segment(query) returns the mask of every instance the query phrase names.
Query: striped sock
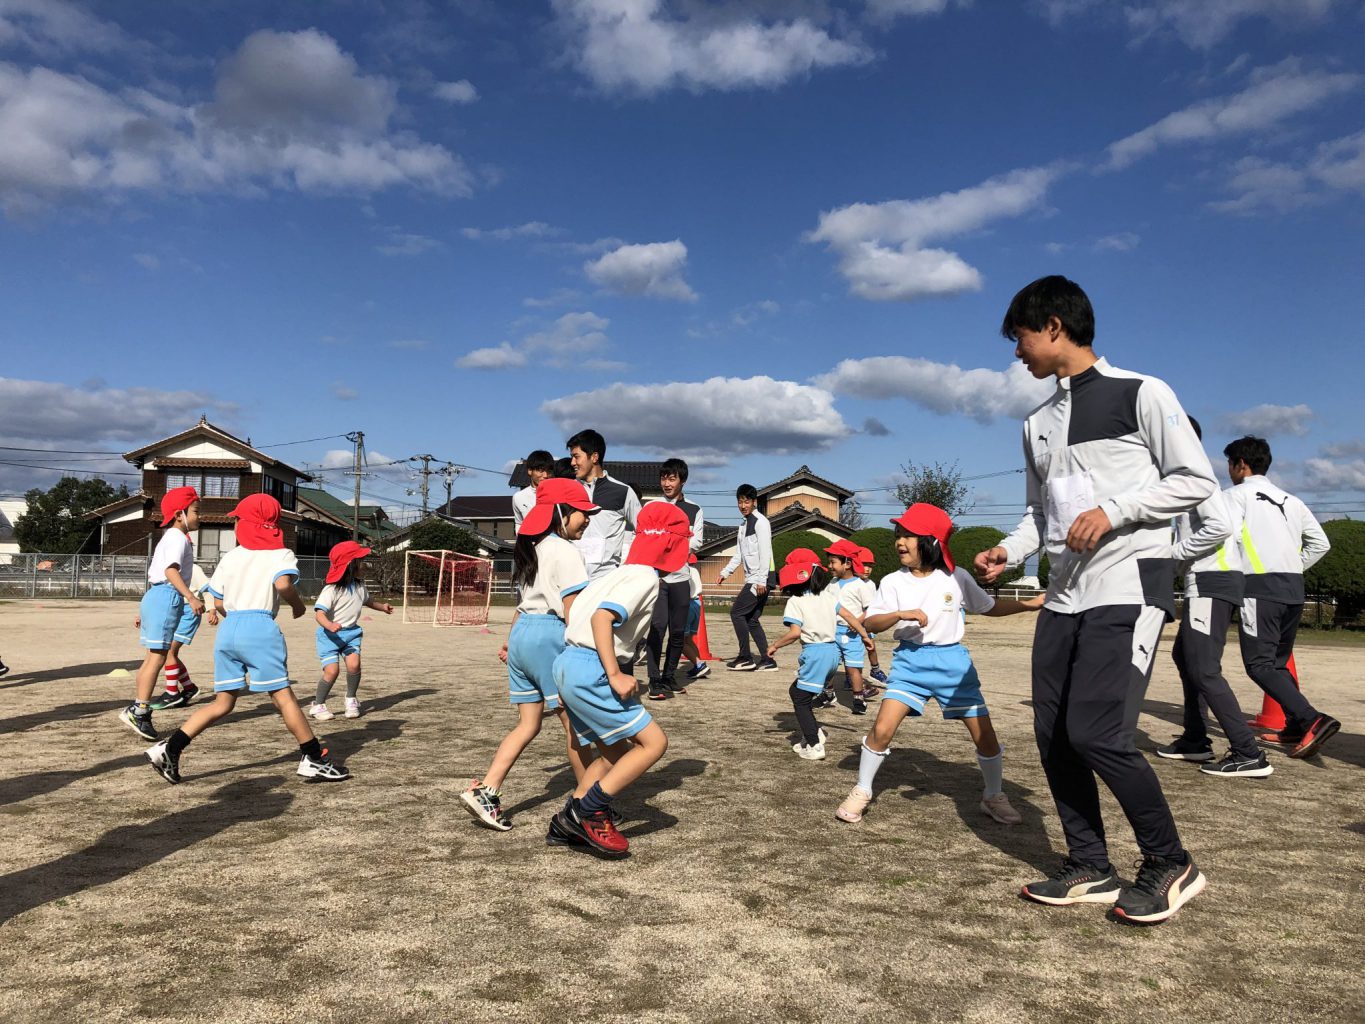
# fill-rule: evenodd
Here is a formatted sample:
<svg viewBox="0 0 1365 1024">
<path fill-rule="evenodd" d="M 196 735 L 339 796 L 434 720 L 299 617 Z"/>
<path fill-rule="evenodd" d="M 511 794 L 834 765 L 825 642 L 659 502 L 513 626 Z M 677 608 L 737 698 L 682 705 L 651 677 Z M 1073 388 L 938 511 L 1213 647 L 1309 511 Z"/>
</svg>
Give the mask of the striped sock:
<svg viewBox="0 0 1365 1024">
<path fill-rule="evenodd" d="M 170 694 L 174 694 L 179 692 L 182 669 L 180 665 L 168 665 L 165 669 L 166 685 L 165 683 L 166 692 Z"/>
</svg>

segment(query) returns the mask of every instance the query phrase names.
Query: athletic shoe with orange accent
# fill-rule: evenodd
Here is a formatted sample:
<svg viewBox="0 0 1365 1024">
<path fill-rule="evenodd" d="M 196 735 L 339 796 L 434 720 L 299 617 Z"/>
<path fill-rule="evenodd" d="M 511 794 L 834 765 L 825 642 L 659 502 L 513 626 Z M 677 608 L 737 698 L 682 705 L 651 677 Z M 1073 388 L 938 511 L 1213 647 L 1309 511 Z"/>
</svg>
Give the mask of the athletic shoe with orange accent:
<svg viewBox="0 0 1365 1024">
<path fill-rule="evenodd" d="M 1187 854 L 1185 864 L 1149 855 L 1137 863 L 1139 870 L 1133 886 L 1122 890 L 1113 909 L 1114 918 L 1122 921 L 1143 924 L 1158 924 L 1170 918 L 1186 903 L 1204 889 L 1207 881 L 1195 864 L 1193 858 Z"/>
<path fill-rule="evenodd" d="M 1319 714 L 1305 731 L 1294 749 L 1288 753 L 1289 758 L 1301 759 L 1309 757 L 1318 752 L 1324 743 L 1339 731 L 1341 722 L 1327 715 Z"/>
<path fill-rule="evenodd" d="M 608 859 L 621 859 L 628 855 L 629 842 L 616 828 L 607 810 L 584 814 L 579 807 L 572 806 L 556 815 L 555 823 L 561 831 L 586 843 L 598 855 Z"/>
</svg>

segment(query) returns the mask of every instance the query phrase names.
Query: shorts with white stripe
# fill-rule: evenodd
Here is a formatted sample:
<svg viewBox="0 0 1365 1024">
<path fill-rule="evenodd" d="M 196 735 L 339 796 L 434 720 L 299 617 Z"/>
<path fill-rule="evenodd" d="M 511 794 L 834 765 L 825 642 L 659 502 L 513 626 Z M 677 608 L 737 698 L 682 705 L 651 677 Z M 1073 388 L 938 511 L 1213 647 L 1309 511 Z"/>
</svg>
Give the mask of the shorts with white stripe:
<svg viewBox="0 0 1365 1024">
<path fill-rule="evenodd" d="M 171 584 L 163 582 L 151 586 L 144 594 L 140 603 L 140 642 L 142 647 L 155 651 L 164 651 L 169 649 L 185 607 L 182 595 Z"/>
<path fill-rule="evenodd" d="M 556 658 L 553 668 L 554 682 L 580 747 L 596 742 L 610 745 L 631 738 L 651 724 L 653 718 L 634 696 L 623 701 L 611 688 L 597 652 L 593 649 L 569 646 Z"/>
<path fill-rule="evenodd" d="M 257 609 L 229 612 L 216 634 L 214 692 L 249 690 L 255 693 L 268 693 L 288 687 L 287 650 L 284 637 L 270 612 Z"/>
<path fill-rule="evenodd" d="M 548 711 L 558 708 L 560 703 L 553 676 L 553 666 L 557 657 L 565 648 L 565 623 L 554 614 L 531 614 L 521 613 L 513 625 L 508 642 L 509 699 L 511 704 L 543 703 Z"/>
<path fill-rule="evenodd" d="M 967 648 L 961 644 L 939 645 L 920 645 L 901 643 L 894 652 L 892 667 L 883 700 L 896 700 L 908 706 L 912 715 L 923 715 L 928 699 L 934 699 L 939 705 L 944 719 L 961 719 L 987 716 L 989 712 L 981 692 L 979 679 Z"/>
</svg>

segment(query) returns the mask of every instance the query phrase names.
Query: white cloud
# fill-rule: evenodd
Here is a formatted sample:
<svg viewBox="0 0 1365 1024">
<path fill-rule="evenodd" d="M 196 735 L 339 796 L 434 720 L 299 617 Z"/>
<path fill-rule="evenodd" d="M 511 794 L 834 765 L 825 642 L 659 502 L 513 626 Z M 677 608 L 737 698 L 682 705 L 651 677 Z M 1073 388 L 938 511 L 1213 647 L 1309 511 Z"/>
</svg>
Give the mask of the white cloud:
<svg viewBox="0 0 1365 1024">
<path fill-rule="evenodd" d="M 727 317 L 721 320 L 708 321 L 699 326 L 687 329 L 689 336 L 697 338 L 712 337 L 733 330 L 745 330 L 765 319 L 776 315 L 781 309 L 780 304 L 773 300 L 765 299 L 743 305 L 732 310 Z"/>
<path fill-rule="evenodd" d="M 1321 452 L 1324 457 L 1339 459 L 1365 458 L 1365 440 L 1355 439 L 1346 441 L 1331 443 L 1323 446 Z"/>
<path fill-rule="evenodd" d="M 359 398 L 359 392 L 353 388 L 340 381 L 334 381 L 331 385 L 330 389 L 334 398 L 345 401 L 353 401 Z"/>
<path fill-rule="evenodd" d="M 454 82 L 439 82 L 433 88 L 433 93 L 437 98 L 449 103 L 460 105 L 468 105 L 476 102 L 479 97 L 476 87 L 470 81 L 462 79 Z"/>
<path fill-rule="evenodd" d="M 1224 39 L 1244 19 L 1259 17 L 1271 19 L 1283 27 L 1296 28 L 1321 19 L 1333 7 L 1335 0 L 1149 0 L 1149 2 L 1131 4 L 1123 9 L 1129 25 L 1143 36 L 1165 29 L 1173 30 L 1187 45 L 1199 48 L 1211 47 Z"/>
<path fill-rule="evenodd" d="M 1329 201 L 1346 193 L 1365 193 L 1365 131 L 1319 144 L 1314 154 L 1295 163 L 1270 161 L 1257 157 L 1245 157 L 1234 164 L 1226 186 L 1232 197 L 1209 203 L 1210 208 L 1225 213 L 1252 214 L 1265 210 L 1283 213 L 1306 206 Z"/>
<path fill-rule="evenodd" d="M 1132 232 L 1121 232 L 1099 238 L 1095 242 L 1093 247 L 1096 252 L 1127 252 L 1137 247 L 1141 240 L 1140 236 Z"/>
<path fill-rule="evenodd" d="M 831 372 L 814 378 L 812 383 L 833 393 L 872 399 L 901 398 L 930 411 L 945 415 L 964 415 L 982 423 L 989 423 L 998 418 L 1021 419 L 1048 396 L 1056 386 L 1051 380 L 1036 380 L 1021 363 L 1013 363 L 1004 371 L 979 368 L 965 370 L 956 365 L 902 355 L 843 360 Z"/>
<path fill-rule="evenodd" d="M 455 365 L 466 369 L 495 370 L 519 368 L 532 363 L 560 368 L 568 367 L 603 372 L 623 369 L 625 364 L 595 356 L 609 346 L 609 339 L 605 332 L 611 321 L 591 312 L 575 312 L 562 315 L 547 329 L 526 334 L 518 343 L 505 341 L 496 346 L 476 349 L 459 358 Z"/>
<path fill-rule="evenodd" d="M 541 308 L 557 306 L 571 305 L 579 301 L 583 297 L 578 290 L 569 288 L 558 288 L 544 296 L 536 297 L 528 297 L 522 300 L 523 305 L 532 308 Z"/>
<path fill-rule="evenodd" d="M 981 228 L 994 220 L 1021 215 L 1042 207 L 1048 187 L 1060 172 L 1055 168 L 1020 169 L 966 189 L 923 199 L 853 204 L 821 214 L 817 228 L 806 237 L 809 242 L 824 242 L 840 256 L 839 268 L 854 294 L 874 301 L 908 301 L 981 289 L 981 274 L 952 251 L 926 247 L 926 243 L 962 235 Z"/>
<path fill-rule="evenodd" d="M 23 48 L 44 57 L 83 53 L 112 53 L 135 48 L 132 40 L 115 24 L 98 18 L 66 0 L 0 0 L 0 48 Z"/>
<path fill-rule="evenodd" d="M 889 436 L 891 433 L 890 429 L 880 420 L 874 417 L 866 418 L 862 429 L 864 433 L 870 436 Z"/>
<path fill-rule="evenodd" d="M 561 234 L 561 230 L 541 221 L 532 221 L 518 225 L 501 227 L 493 229 L 484 229 L 469 227 L 462 229 L 461 233 L 465 238 L 473 240 L 489 239 L 505 241 L 521 238 L 546 238 Z"/>
<path fill-rule="evenodd" d="M 1312 493 L 1329 493 L 1345 491 L 1365 492 L 1365 459 L 1342 461 L 1324 458 L 1308 458 L 1303 465 L 1300 474 L 1302 478 L 1300 489 Z"/>
<path fill-rule="evenodd" d="M 237 406 L 201 392 L 164 390 L 143 387 L 110 388 L 97 381 L 77 388 L 63 383 L 0 377 L 0 435 L 15 439 L 28 439 L 48 445 L 69 442 L 146 442 L 187 429 L 202 415 L 229 418 L 236 414 Z"/>
<path fill-rule="evenodd" d="M 614 293 L 625 295 L 637 295 L 691 302 L 699 298 L 683 278 L 688 254 L 687 247 L 680 239 L 670 241 L 642 244 L 624 244 L 594 260 L 585 263 L 583 269 L 589 280 Z"/>
<path fill-rule="evenodd" d="M 545 402 L 540 408 L 565 434 L 590 426 L 602 432 L 610 444 L 665 455 L 726 457 L 755 453 L 778 454 L 827 450 L 854 432 L 834 407 L 832 394 L 817 387 L 760 376 L 748 378 L 715 377 L 705 381 L 642 385 L 622 383 Z"/>
<path fill-rule="evenodd" d="M 1309 422 L 1316 415 L 1306 403 L 1290 406 L 1270 404 L 1262 404 L 1257 406 L 1223 416 L 1221 422 L 1225 429 L 1236 433 L 1263 436 L 1305 436 L 1309 431 Z"/>
<path fill-rule="evenodd" d="M 527 362 L 527 356 L 525 352 L 508 342 L 503 342 L 496 346 L 475 349 L 456 360 L 456 365 L 461 368 L 481 370 L 496 370 L 523 367 Z"/>
<path fill-rule="evenodd" d="M 901 16 L 917 16 L 939 14 L 945 11 L 951 4 L 966 5 L 971 0 L 866 0 L 867 15 L 875 22 L 887 22 Z"/>
<path fill-rule="evenodd" d="M 385 241 L 375 247 L 376 251 L 385 256 L 415 256 L 438 250 L 444 247 L 439 240 L 416 233 L 402 231 L 393 227 L 383 228 Z"/>
<path fill-rule="evenodd" d="M 863 64 L 872 59 L 872 52 L 857 38 L 838 39 L 807 17 L 769 21 L 738 8 L 718 12 L 689 7 L 688 16 L 672 15 L 663 0 L 552 0 L 559 24 L 569 41 L 569 58 L 596 86 L 605 91 L 648 95 L 679 86 L 698 93 L 709 89 L 732 90 L 757 87 L 772 88 L 818 69 Z"/>
<path fill-rule="evenodd" d="M 1122 169 L 1168 145 L 1208 141 L 1256 134 L 1285 122 L 1359 86 L 1363 78 L 1359 74 L 1303 71 L 1296 61 L 1291 60 L 1252 73 L 1250 85 L 1240 93 L 1205 100 L 1173 113 L 1109 146 L 1107 169 Z"/>
<path fill-rule="evenodd" d="M 132 259 L 145 269 L 152 271 L 160 269 L 160 260 L 156 255 L 149 253 L 136 253 L 132 255 Z"/>
<path fill-rule="evenodd" d="M 387 342 L 387 347 L 394 349 L 412 351 L 423 350 L 430 347 L 430 341 L 423 339 L 400 339 Z"/>
</svg>

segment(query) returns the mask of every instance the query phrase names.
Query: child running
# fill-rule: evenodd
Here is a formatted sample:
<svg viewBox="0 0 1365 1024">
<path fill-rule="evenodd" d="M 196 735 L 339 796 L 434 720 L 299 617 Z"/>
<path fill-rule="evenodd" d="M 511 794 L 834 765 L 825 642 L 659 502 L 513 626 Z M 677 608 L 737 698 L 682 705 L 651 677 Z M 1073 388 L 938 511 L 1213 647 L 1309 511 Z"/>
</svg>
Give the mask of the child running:
<svg viewBox="0 0 1365 1024">
<path fill-rule="evenodd" d="M 187 706 L 198 693 L 198 689 L 191 679 L 189 669 L 181 657 L 182 650 L 193 642 L 202 620 L 206 617 L 210 624 L 216 626 L 219 620 L 215 610 L 206 606 L 204 615 L 195 614 L 193 608 L 185 605 L 168 651 L 165 667 L 165 689 L 163 695 L 151 702 L 151 710 L 157 711 Z M 192 565 L 189 575 L 189 587 L 192 594 L 202 602 L 209 580 L 197 563 Z"/>
<path fill-rule="evenodd" d="M 323 670 L 309 715 L 317 721 L 328 721 L 336 716 L 327 708 L 326 701 L 339 675 L 340 665 L 344 659 L 347 677 L 344 716 L 350 720 L 361 716 L 358 693 L 361 677 L 361 650 L 364 629 L 359 624 L 362 611 L 367 608 L 392 615 L 393 605 L 374 601 L 358 577 L 364 560 L 373 550 L 352 541 L 343 541 L 332 547 L 329 553 L 329 571 L 325 579 L 325 585 L 315 603 L 315 618 L 318 624 L 314 642 Z"/>
<path fill-rule="evenodd" d="M 851 710 L 854 715 L 866 715 L 870 687 L 865 684 L 862 671 L 865 663 L 865 652 L 871 647 L 871 641 L 861 624 L 867 608 L 875 596 L 875 588 L 862 578 L 861 547 L 846 540 L 840 540 L 824 550 L 829 557 L 829 569 L 837 585 L 840 610 L 848 613 L 849 619 L 841 615 L 836 625 L 836 640 L 844 670 L 846 687 L 852 690 Z M 826 693 L 832 696 L 832 691 L 827 680 Z M 858 629 L 850 627 L 850 620 L 858 623 Z"/>
<path fill-rule="evenodd" d="M 296 774 L 310 781 L 340 781 L 350 778 L 350 772 L 327 759 L 289 685 L 285 639 L 274 621 L 281 598 L 290 605 L 296 619 L 306 613 L 304 604 L 293 584 L 299 573 L 294 552 L 286 548 L 278 522 L 281 507 L 270 495 L 256 494 L 243 498 L 229 515 L 238 519 L 235 530 L 238 546 L 221 558 L 207 590 L 225 620 L 215 636 L 215 702 L 200 707 L 179 729 L 147 751 L 146 756 L 159 773 L 172 785 L 181 781 L 179 758 L 194 737 L 231 713 L 242 690 L 268 694 L 298 744 L 301 757 Z"/>
<path fill-rule="evenodd" d="M 475 778 L 461 795 L 462 804 L 483 824 L 495 830 L 508 831 L 513 825 L 501 807 L 502 785 L 512 766 L 541 730 L 545 710 L 556 714 L 565 730 L 569 763 L 578 784 L 583 778 L 590 755 L 578 747 L 563 709 L 553 676 L 554 661 L 565 650 L 565 623 L 578 595 L 589 583 L 583 558 L 575 544 L 598 509 L 577 479 L 542 478 L 534 493 L 535 503 L 522 520 L 514 550 L 513 581 L 521 593 L 509 636 L 498 655 L 508 668 L 510 704 L 518 711 L 518 724 L 503 738 L 483 779 Z"/>
<path fill-rule="evenodd" d="M 651 625 L 661 577 L 687 564 L 691 528 L 685 512 L 669 502 L 651 502 L 640 511 L 635 523 L 635 538 L 623 565 L 592 581 L 575 600 L 565 632 L 566 649 L 554 661 L 554 681 L 580 744 L 595 743 L 602 756 L 590 765 L 567 804 L 550 822 L 547 845 L 585 845 L 600 856 L 614 860 L 627 856 L 630 843 L 614 826 L 611 803 L 667 752 L 667 736 L 638 699 L 638 685 L 628 669 Z"/>
<path fill-rule="evenodd" d="M 1003 750 L 994 731 L 969 652 L 962 644 L 966 611 L 997 617 L 1039 609 L 1041 598 L 1027 602 L 992 598 L 962 569 L 955 568 L 947 541 L 954 527 L 947 513 L 935 506 L 917 502 L 893 522 L 901 569 L 884 577 L 865 620 L 865 627 L 878 632 L 892 630 L 898 646 L 893 657 L 892 672 L 872 730 L 862 743 L 858 782 L 835 812 L 845 822 L 860 822 L 872 799 L 875 775 L 890 752 L 890 743 L 906 715 L 922 716 L 928 699 L 937 700 L 944 719 L 962 719 L 977 750 L 978 763 L 985 782 L 980 809 L 998 822 L 1017 825 L 1022 819 L 1003 792 Z"/>
</svg>

